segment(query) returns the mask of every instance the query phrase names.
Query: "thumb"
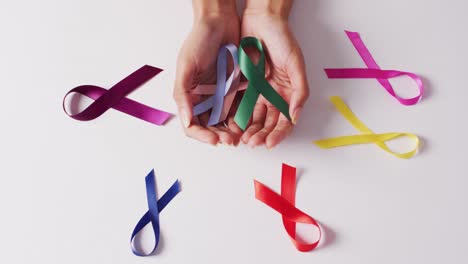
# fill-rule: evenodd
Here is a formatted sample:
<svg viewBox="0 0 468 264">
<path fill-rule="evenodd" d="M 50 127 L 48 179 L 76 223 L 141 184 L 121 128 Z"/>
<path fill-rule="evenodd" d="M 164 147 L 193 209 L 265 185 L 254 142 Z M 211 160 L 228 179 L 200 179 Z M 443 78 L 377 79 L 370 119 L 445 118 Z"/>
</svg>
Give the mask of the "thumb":
<svg viewBox="0 0 468 264">
<path fill-rule="evenodd" d="M 289 59 L 288 64 L 288 75 L 290 79 L 292 87 L 292 92 L 290 102 L 290 107 L 289 109 L 293 124 L 297 124 L 298 119 L 303 107 L 307 100 L 309 96 L 309 90 L 305 65 L 304 59 L 302 54 L 300 50 L 297 52 L 293 53 Z"/>
<path fill-rule="evenodd" d="M 183 60 L 179 61 L 177 66 L 175 82 L 175 85 L 173 93 L 173 97 L 177 105 L 183 127 L 188 128 L 192 119 L 193 114 L 192 109 L 193 105 L 191 97 L 191 88 L 195 69 L 194 64 Z"/>
</svg>

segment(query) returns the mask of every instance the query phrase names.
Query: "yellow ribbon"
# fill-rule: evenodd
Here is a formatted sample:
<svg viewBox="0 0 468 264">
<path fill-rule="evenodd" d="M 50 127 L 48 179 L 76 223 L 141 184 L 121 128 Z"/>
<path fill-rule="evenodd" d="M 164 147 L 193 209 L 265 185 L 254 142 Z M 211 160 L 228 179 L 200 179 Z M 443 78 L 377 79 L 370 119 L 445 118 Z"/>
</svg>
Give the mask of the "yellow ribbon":
<svg viewBox="0 0 468 264">
<path fill-rule="evenodd" d="M 385 151 L 399 158 L 408 159 L 415 155 L 418 151 L 420 140 L 415 134 L 394 132 L 390 133 L 376 134 L 373 132 L 358 119 L 340 97 L 336 96 L 332 96 L 330 99 L 340 113 L 358 130 L 363 134 L 357 135 L 345 136 L 320 140 L 314 142 L 318 147 L 326 149 L 357 144 L 363 144 L 374 143 Z M 414 149 L 405 153 L 398 153 L 393 151 L 387 146 L 385 142 L 401 137 L 407 137 L 415 141 L 416 145 Z"/>
</svg>

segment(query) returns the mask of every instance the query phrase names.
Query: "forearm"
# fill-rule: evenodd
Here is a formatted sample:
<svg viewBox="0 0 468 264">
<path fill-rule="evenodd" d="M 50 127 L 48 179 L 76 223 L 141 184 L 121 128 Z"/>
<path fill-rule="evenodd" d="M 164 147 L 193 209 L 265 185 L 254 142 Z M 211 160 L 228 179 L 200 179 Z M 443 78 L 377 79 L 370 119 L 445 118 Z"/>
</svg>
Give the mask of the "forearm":
<svg viewBox="0 0 468 264">
<path fill-rule="evenodd" d="M 224 16 L 233 16 L 233 15 L 237 16 L 236 0 L 192 0 L 194 16 L 195 20 L 204 18 Z"/>
<path fill-rule="evenodd" d="M 282 17 L 287 19 L 291 10 L 292 5 L 294 0 L 246 0 L 246 5 L 244 13 L 247 14 L 266 14 L 278 16 Z"/>
</svg>

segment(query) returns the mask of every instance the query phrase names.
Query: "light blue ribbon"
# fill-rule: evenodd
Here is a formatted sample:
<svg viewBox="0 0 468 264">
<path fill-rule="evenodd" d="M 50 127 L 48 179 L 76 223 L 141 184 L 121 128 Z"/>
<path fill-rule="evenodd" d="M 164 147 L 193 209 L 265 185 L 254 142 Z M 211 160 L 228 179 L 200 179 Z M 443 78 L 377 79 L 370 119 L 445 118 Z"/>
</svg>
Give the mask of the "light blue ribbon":
<svg viewBox="0 0 468 264">
<path fill-rule="evenodd" d="M 239 70 L 237 47 L 233 44 L 228 44 L 220 48 L 217 59 L 217 80 L 215 94 L 211 96 L 202 102 L 196 105 L 193 109 L 194 115 L 199 115 L 206 112 L 211 109 L 211 114 L 208 122 L 208 126 L 213 126 L 225 120 L 221 120 L 224 104 L 224 98 L 228 93 L 232 87 L 234 80 L 238 77 L 240 69 Z M 229 52 L 232 58 L 233 62 L 233 70 L 231 74 L 226 81 L 227 61 L 227 52 Z"/>
</svg>

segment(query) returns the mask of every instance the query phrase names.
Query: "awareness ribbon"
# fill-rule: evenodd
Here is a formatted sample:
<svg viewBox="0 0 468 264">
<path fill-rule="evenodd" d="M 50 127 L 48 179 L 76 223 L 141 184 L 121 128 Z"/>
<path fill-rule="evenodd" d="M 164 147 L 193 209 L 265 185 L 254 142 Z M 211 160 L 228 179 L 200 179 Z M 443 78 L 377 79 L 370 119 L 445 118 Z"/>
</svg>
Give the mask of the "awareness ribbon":
<svg viewBox="0 0 468 264">
<path fill-rule="evenodd" d="M 220 120 L 220 122 L 224 121 L 229 113 L 231 107 L 236 94 L 239 91 L 244 91 L 247 87 L 248 84 L 245 82 L 240 82 L 235 80 L 234 83 L 236 83 L 237 87 L 235 86 L 230 86 L 232 87 L 226 95 L 225 94 L 222 113 Z M 192 94 L 201 95 L 214 95 L 216 92 L 216 85 L 206 84 L 199 84 L 193 91 L 192 89 Z"/>
<path fill-rule="evenodd" d="M 220 48 L 217 59 L 217 82 L 215 88 L 214 94 L 202 102 L 193 107 L 194 115 L 199 115 L 212 109 L 208 123 L 208 126 L 213 126 L 225 120 L 236 94 L 240 75 L 240 71 L 238 61 L 238 55 L 236 46 L 232 44 L 228 44 Z M 226 81 L 227 59 L 227 52 L 229 52 L 233 60 L 233 71 Z M 209 88 L 197 88 L 199 89 L 195 89 L 194 94 L 203 94 L 202 91 Z"/>
<path fill-rule="evenodd" d="M 415 155 L 419 147 L 419 138 L 415 134 L 396 132 L 380 134 L 376 134 L 367 127 L 357 118 L 339 96 L 332 96 L 330 99 L 340 113 L 358 130 L 363 134 L 359 135 L 354 135 L 325 139 L 316 141 L 315 144 L 321 148 L 327 149 L 332 148 L 357 144 L 361 144 L 374 143 L 385 151 L 399 158 L 408 159 Z M 405 153 L 398 153 L 393 151 L 387 146 L 385 142 L 401 137 L 407 137 L 415 141 L 416 145 L 414 149 Z"/>
<path fill-rule="evenodd" d="M 320 241 L 321 237 L 321 228 L 315 219 L 295 207 L 296 179 L 296 168 L 293 167 L 286 164 L 282 164 L 281 195 L 278 194 L 263 184 L 255 180 L 254 181 L 256 199 L 257 199 L 281 214 L 284 227 L 296 248 L 302 252 L 307 252 L 316 248 Z M 317 227 L 319 232 L 317 241 L 312 243 L 301 242 L 296 236 L 296 223 L 310 224 Z"/>
<path fill-rule="evenodd" d="M 417 75 L 413 73 L 394 70 L 382 70 L 378 65 L 365 45 L 360 37 L 359 33 L 355 32 L 345 31 L 348 37 L 363 60 L 368 68 L 354 68 L 332 69 L 324 69 L 329 79 L 355 79 L 364 78 L 377 79 L 382 86 L 387 90 L 387 92 L 404 105 L 416 105 L 421 99 L 424 92 L 424 85 L 421 78 Z M 389 79 L 402 76 L 407 76 L 414 80 L 418 86 L 419 94 L 412 98 L 403 98 L 396 94 L 396 93 L 388 79 Z"/>
<path fill-rule="evenodd" d="M 147 201 L 149 210 L 144 214 L 138 222 L 133 231 L 131 237 L 130 242 L 132 251 L 135 255 L 140 256 L 148 256 L 152 254 L 156 249 L 158 245 L 159 241 L 160 234 L 159 219 L 159 214 L 166 206 L 181 190 L 180 184 L 178 180 L 173 184 L 159 200 L 157 200 L 157 190 L 155 177 L 154 170 L 151 170 L 145 178 L 146 186 Z M 147 254 L 142 252 L 135 248 L 134 241 L 137 234 L 150 222 L 151 222 L 155 239 L 155 244 L 152 251 Z"/>
<path fill-rule="evenodd" d="M 283 99 L 267 81 L 265 78 L 265 53 L 261 41 L 253 37 L 246 37 L 241 40 L 239 48 L 239 61 L 240 69 L 248 81 L 248 86 L 240 103 L 235 116 L 234 120 L 242 130 L 245 130 L 254 110 L 255 105 L 258 99 L 260 94 L 274 106 L 286 117 L 291 120 L 288 103 Z M 260 53 L 260 57 L 257 65 L 254 64 L 243 49 L 250 46 L 255 47 Z"/>
<path fill-rule="evenodd" d="M 125 78 L 108 90 L 94 85 L 85 85 L 79 86 L 71 90 L 64 96 L 63 103 L 63 108 L 66 114 L 72 118 L 77 120 L 84 121 L 92 120 L 100 116 L 109 109 L 112 108 L 127 114 L 151 123 L 157 125 L 163 125 L 172 115 L 171 113 L 165 112 L 126 98 L 127 95 L 142 85 L 161 72 L 163 70 L 152 66 L 145 65 Z M 81 112 L 76 114 L 71 114 L 66 111 L 65 104 L 66 97 L 72 93 L 78 93 L 86 96 L 94 100 L 96 100 Z"/>
</svg>

